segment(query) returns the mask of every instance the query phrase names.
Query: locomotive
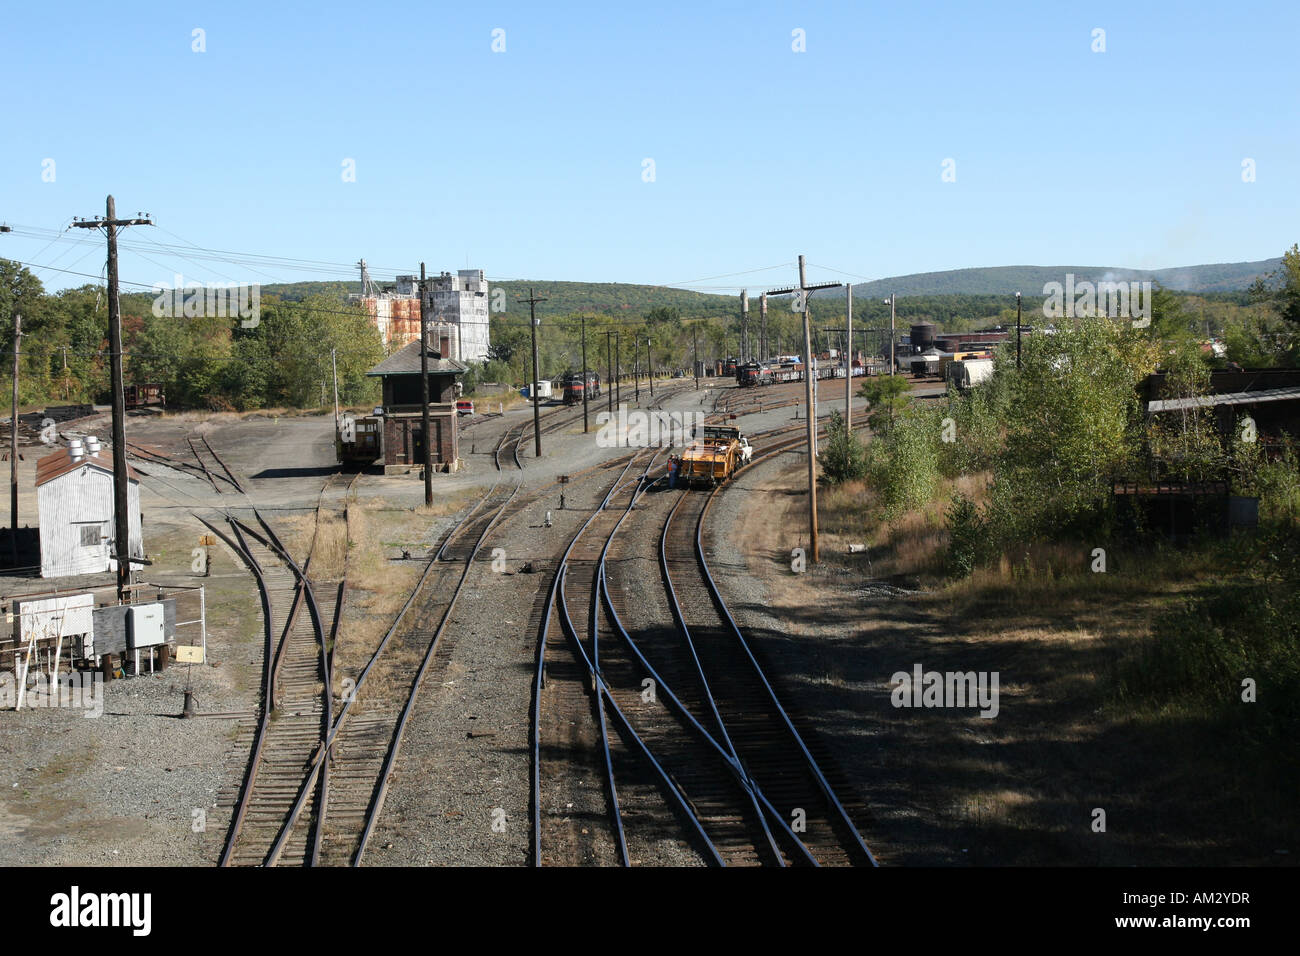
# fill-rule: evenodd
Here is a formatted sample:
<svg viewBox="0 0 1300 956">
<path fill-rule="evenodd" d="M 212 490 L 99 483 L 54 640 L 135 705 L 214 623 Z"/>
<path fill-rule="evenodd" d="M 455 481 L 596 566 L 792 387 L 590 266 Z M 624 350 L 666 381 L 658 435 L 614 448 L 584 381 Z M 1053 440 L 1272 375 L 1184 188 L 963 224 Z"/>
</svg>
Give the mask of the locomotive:
<svg viewBox="0 0 1300 956">
<path fill-rule="evenodd" d="M 570 372 L 564 377 L 563 386 L 563 400 L 566 405 L 574 405 L 583 403 L 585 393 L 589 400 L 599 398 L 601 394 L 599 376 L 594 372 L 588 371 L 585 376 L 580 372 Z"/>
<path fill-rule="evenodd" d="M 751 387 L 803 380 L 803 362 L 786 362 L 767 365 L 752 362 L 741 365 L 736 374 L 738 385 L 745 387 Z M 845 377 L 843 366 L 832 361 L 817 364 L 817 378 L 821 380 Z M 855 367 L 853 372 L 856 377 L 864 373 L 861 367 Z"/>
</svg>

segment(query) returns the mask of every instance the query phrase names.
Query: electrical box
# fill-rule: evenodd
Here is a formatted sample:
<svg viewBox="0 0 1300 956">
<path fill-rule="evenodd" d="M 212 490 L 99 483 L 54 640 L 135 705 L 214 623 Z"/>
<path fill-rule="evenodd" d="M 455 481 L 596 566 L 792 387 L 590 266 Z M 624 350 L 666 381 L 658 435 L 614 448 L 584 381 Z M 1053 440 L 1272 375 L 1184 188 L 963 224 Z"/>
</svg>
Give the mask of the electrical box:
<svg viewBox="0 0 1300 956">
<path fill-rule="evenodd" d="M 128 648 L 132 650 L 157 646 L 165 643 L 165 617 L 163 605 L 159 603 L 140 605 L 132 605 L 128 607 L 127 623 Z"/>
</svg>

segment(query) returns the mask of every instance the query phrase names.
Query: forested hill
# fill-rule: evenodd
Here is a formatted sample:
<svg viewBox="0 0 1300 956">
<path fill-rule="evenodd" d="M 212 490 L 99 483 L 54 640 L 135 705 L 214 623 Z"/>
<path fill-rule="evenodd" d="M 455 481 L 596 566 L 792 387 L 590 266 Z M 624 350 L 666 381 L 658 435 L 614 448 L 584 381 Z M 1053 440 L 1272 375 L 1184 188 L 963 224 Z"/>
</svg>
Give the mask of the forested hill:
<svg viewBox="0 0 1300 956">
<path fill-rule="evenodd" d="M 518 299 L 532 293 L 547 300 L 536 306 L 538 316 L 590 313 L 617 315 L 641 316 L 655 308 L 676 308 L 681 314 L 696 317 L 732 315 L 737 309 L 737 297 L 711 294 L 669 287 L 621 283 L 599 283 L 541 280 L 496 282 L 489 280 L 490 290 L 503 290 L 507 312 L 527 311 L 527 304 L 520 306 Z M 314 294 L 344 295 L 359 292 L 359 282 L 303 282 L 298 283 L 266 285 L 261 288 L 264 295 L 276 295 L 287 300 L 299 300 Z"/>
<path fill-rule="evenodd" d="M 1139 270 L 1120 267 L 1086 266 L 1011 266 L 965 269 L 915 274 L 854 285 L 854 296 L 885 297 L 896 292 L 899 296 L 961 294 L 988 295 L 1013 295 L 1017 290 L 1026 295 L 1041 296 L 1044 284 L 1054 281 L 1064 283 L 1066 274 L 1073 274 L 1076 283 L 1084 281 L 1154 281 L 1171 290 L 1197 293 L 1242 291 L 1258 277 L 1278 269 L 1282 261 L 1279 257 L 1255 262 L 1210 264 L 1155 270 Z"/>
<path fill-rule="evenodd" d="M 1041 296 L 1044 283 L 1065 281 L 1066 274 L 1072 274 L 1076 281 L 1155 281 L 1172 290 L 1198 293 L 1243 291 L 1259 276 L 1279 269 L 1281 258 L 1253 262 L 1211 264 L 1153 270 L 1098 266 L 1010 266 L 964 269 L 907 275 L 853 285 L 855 297 L 873 299 L 896 293 L 900 296 L 979 295 L 1013 295 L 1017 290 L 1031 297 Z M 627 283 L 601 283 L 540 280 L 523 281 L 490 282 L 490 288 L 503 290 L 507 312 L 519 309 L 517 300 L 532 293 L 547 300 L 536 305 L 539 316 L 587 313 L 640 316 L 656 308 L 673 308 L 690 317 L 733 316 L 738 310 L 737 297 L 668 287 Z M 305 282 L 265 285 L 261 291 L 288 300 L 300 300 L 316 293 L 341 296 L 359 291 L 358 282 Z M 837 297 L 836 290 L 825 290 L 813 301 Z M 756 299 L 761 286 L 752 289 L 751 297 Z M 750 306 L 757 312 L 757 301 Z"/>
</svg>

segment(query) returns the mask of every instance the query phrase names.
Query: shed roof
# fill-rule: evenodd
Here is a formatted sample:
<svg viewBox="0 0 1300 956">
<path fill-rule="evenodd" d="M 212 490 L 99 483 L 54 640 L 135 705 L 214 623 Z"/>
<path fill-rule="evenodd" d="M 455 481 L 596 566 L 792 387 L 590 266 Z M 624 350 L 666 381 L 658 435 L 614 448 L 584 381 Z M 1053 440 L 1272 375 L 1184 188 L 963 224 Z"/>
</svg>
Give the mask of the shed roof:
<svg viewBox="0 0 1300 956">
<path fill-rule="evenodd" d="M 420 374 L 421 368 L 420 344 L 417 340 L 396 351 L 382 362 L 368 371 L 366 376 L 379 376 Z M 462 374 L 469 370 L 467 366 L 455 360 L 443 358 L 436 349 L 427 348 L 429 374 Z"/>
<path fill-rule="evenodd" d="M 80 459 L 72 459 L 69 448 L 63 448 L 37 460 L 36 488 L 54 479 L 74 471 L 83 466 L 90 466 L 112 475 L 112 459 L 102 450 L 99 455 L 84 454 Z M 127 473 L 129 481 L 139 482 L 139 478 L 128 462 Z"/>
<path fill-rule="evenodd" d="M 1148 413 L 1182 410 L 1200 407 L 1211 407 L 1221 405 L 1250 405 L 1267 402 L 1300 400 L 1300 387 L 1287 387 L 1199 396 L 1191 398 L 1156 400 L 1148 403 L 1147 408 Z"/>
</svg>

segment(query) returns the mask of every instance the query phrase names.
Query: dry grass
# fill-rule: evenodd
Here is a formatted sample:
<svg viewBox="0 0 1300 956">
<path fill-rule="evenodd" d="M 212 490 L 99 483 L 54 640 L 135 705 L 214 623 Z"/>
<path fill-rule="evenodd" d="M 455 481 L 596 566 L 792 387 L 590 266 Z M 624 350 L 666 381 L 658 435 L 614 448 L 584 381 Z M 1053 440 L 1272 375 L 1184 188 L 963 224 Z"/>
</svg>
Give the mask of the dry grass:
<svg viewBox="0 0 1300 956">
<path fill-rule="evenodd" d="M 881 520 L 879 499 L 865 479 L 828 488 L 819 495 L 819 522 L 831 551 L 847 551 L 849 543 L 867 544 L 873 578 L 913 578 L 928 585 L 936 583 L 945 575 L 945 556 L 949 541 L 945 513 L 953 494 L 960 492 L 982 504 L 987 498 L 988 474 L 941 480 L 934 497 L 925 508 L 913 510 L 889 520 Z"/>
<path fill-rule="evenodd" d="M 474 495 L 472 489 L 441 497 L 430 507 L 394 508 L 381 498 L 351 501 L 349 508 L 346 534 L 347 578 L 349 586 L 347 611 L 340 632 L 341 636 L 335 651 L 336 683 L 346 676 L 354 676 L 366 663 L 417 583 L 426 563 L 422 558 L 427 544 L 418 538 L 412 541 L 412 531 L 421 532 L 430 525 L 429 519 L 446 516 L 461 510 Z M 398 679 L 406 674 L 407 662 L 380 663 L 368 679 L 378 689 L 394 673 Z M 410 550 L 414 561 L 392 560 L 398 548 Z"/>
</svg>

